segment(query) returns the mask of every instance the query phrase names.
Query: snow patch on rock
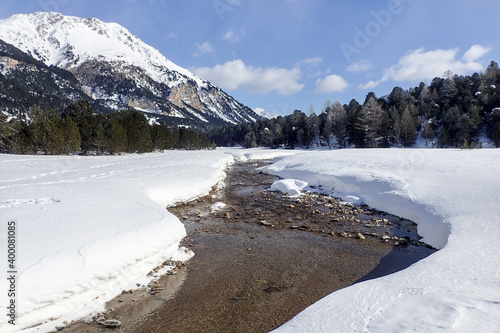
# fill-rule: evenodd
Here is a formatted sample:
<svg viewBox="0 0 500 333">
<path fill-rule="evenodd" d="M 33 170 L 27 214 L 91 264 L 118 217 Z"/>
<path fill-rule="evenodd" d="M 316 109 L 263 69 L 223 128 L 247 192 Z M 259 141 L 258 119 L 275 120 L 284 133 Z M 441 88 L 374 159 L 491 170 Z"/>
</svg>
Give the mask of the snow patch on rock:
<svg viewBox="0 0 500 333">
<path fill-rule="evenodd" d="M 301 194 L 304 188 L 308 186 L 308 183 L 306 182 L 295 179 L 282 179 L 284 180 L 279 180 L 274 182 L 271 186 L 269 190 L 272 191 L 278 191 L 284 193 L 284 194 L 297 195 Z"/>
</svg>

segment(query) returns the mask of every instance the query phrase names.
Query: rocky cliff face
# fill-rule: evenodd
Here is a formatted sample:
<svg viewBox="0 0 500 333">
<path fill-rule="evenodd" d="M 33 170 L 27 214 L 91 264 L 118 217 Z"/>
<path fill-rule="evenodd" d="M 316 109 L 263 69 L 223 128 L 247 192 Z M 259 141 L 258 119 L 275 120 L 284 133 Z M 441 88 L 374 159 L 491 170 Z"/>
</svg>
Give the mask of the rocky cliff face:
<svg viewBox="0 0 500 333">
<path fill-rule="evenodd" d="M 97 108 L 103 110 L 118 110 L 128 108 L 135 108 L 156 117 L 163 118 L 167 123 L 193 125 L 201 126 L 216 123 L 236 123 L 255 120 L 259 117 L 254 111 L 243 105 L 209 82 L 174 64 L 153 48 L 143 42 L 123 27 L 114 23 L 106 23 L 94 18 L 86 19 L 68 16 L 57 13 L 35 13 L 24 15 L 15 15 L 8 19 L 0 21 L 0 38 L 13 45 L 48 67 L 52 66 L 66 70 L 76 78 L 83 92 L 94 101 Z"/>
<path fill-rule="evenodd" d="M 185 82 L 187 83 L 172 88 L 168 97 L 168 100 L 173 103 L 177 106 L 181 108 L 185 107 L 186 105 L 194 108 L 198 110 L 202 109 L 203 107 L 202 103 L 199 96 L 197 87 L 195 82 L 191 81 Z"/>
</svg>

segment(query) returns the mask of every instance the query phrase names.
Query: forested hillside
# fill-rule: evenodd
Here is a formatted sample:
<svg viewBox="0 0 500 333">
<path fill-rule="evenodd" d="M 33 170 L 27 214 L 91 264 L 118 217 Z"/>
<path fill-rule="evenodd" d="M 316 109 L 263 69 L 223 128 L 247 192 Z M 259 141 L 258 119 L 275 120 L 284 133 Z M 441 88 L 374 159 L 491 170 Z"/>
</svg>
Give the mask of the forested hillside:
<svg viewBox="0 0 500 333">
<path fill-rule="evenodd" d="M 378 99 L 373 93 L 369 93 L 362 105 L 354 99 L 348 104 L 326 102 L 323 111 L 319 116 L 314 113 L 308 115 L 296 109 L 292 115 L 216 129 L 208 136 L 219 145 L 241 145 L 245 147 L 303 147 L 324 146 L 340 148 L 351 146 L 358 147 L 412 147 L 420 136 L 428 146 L 473 148 L 481 145 L 481 136 L 485 136 L 499 148 L 500 145 L 500 70 L 497 63 L 492 61 L 483 75 L 476 73 L 471 76 L 460 76 L 445 72 L 445 78 L 434 78 L 429 86 L 423 83 L 416 87 L 406 91 L 396 86 L 389 95 Z"/>
<path fill-rule="evenodd" d="M 66 154 L 73 153 L 96 154 L 115 154 L 124 152 L 131 153 L 138 152 L 140 153 L 166 149 L 212 149 L 216 146 L 211 143 L 203 133 L 199 133 L 192 129 L 181 127 L 172 129 L 163 124 L 150 124 L 142 112 L 128 110 L 106 115 L 94 113 L 88 100 L 80 100 L 70 105 L 59 114 L 53 110 L 36 107 L 32 107 L 24 119 L 10 118 L 0 111 L 0 152 L 22 154 Z"/>
</svg>

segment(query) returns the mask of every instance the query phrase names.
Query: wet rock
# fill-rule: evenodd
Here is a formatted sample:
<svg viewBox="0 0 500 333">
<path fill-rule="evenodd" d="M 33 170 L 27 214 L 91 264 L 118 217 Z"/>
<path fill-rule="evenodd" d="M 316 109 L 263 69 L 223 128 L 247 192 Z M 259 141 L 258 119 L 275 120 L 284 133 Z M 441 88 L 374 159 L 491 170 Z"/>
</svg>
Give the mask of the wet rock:
<svg viewBox="0 0 500 333">
<path fill-rule="evenodd" d="M 405 238 L 399 238 L 398 240 L 399 244 L 403 245 L 407 245 L 408 244 L 408 240 Z"/>
<path fill-rule="evenodd" d="M 264 226 L 273 227 L 275 227 L 275 225 L 268 222 L 264 220 L 263 220 L 259 222 L 261 223 L 260 224 Z"/>
<path fill-rule="evenodd" d="M 149 286 L 150 290 L 150 294 L 153 295 L 159 292 L 164 290 L 165 288 L 157 281 L 152 281 Z"/>
<path fill-rule="evenodd" d="M 101 321 L 98 322 L 99 324 L 104 326 L 108 328 L 116 328 L 120 326 L 121 324 L 122 323 L 118 320 L 114 319 L 109 319 Z"/>
</svg>

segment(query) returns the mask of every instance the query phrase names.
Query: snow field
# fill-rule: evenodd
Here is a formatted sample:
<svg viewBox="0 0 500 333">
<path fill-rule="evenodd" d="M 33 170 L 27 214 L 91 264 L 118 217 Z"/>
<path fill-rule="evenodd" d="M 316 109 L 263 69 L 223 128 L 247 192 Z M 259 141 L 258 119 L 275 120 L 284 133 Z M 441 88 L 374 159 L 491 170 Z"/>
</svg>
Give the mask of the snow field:
<svg viewBox="0 0 500 333">
<path fill-rule="evenodd" d="M 281 332 L 500 332 L 500 229 L 500 170 L 500 150 L 490 149 L 470 151 L 428 149 L 371 149 L 367 150 L 344 150 L 307 153 L 284 158 L 263 170 L 286 178 L 296 178 L 317 186 L 321 185 L 327 192 L 348 201 L 364 202 L 373 207 L 411 219 L 418 223 L 418 231 L 425 242 L 442 250 L 400 272 L 374 280 L 366 281 L 338 291 L 317 302 L 275 331 Z"/>
<path fill-rule="evenodd" d="M 186 233 L 183 224 L 165 209 L 166 206 L 207 194 L 211 188 L 225 177 L 224 168 L 233 161 L 232 157 L 222 152 L 192 152 L 170 151 L 164 153 L 137 155 L 88 157 L 68 156 L 28 156 L 0 155 L 0 218 L 5 229 L 8 221 L 17 221 L 17 256 L 18 270 L 16 326 L 7 325 L 5 315 L 0 324 L 0 332 L 13 332 L 55 318 L 59 318 L 27 331 L 50 331 L 68 321 L 103 310 L 105 303 L 123 291 L 148 283 L 147 273 L 167 259 L 188 260 L 193 254 L 178 247 Z M 1 270 L 0 290 L 7 290 L 6 269 Z M 5 310 L 8 300 L 6 295 L 1 295 L 1 305 Z M 6 229 L 0 233 L 1 243 L 5 244 L 7 234 Z"/>
</svg>

